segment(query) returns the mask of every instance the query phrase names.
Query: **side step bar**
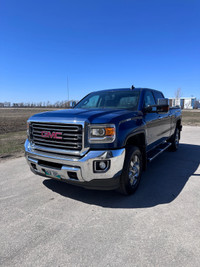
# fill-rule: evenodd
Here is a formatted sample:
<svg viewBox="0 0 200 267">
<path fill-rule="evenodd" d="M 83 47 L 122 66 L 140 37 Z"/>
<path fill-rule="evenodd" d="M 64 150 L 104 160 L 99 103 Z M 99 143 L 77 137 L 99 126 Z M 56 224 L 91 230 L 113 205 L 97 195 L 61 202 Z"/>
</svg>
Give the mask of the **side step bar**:
<svg viewBox="0 0 200 267">
<path fill-rule="evenodd" d="M 148 153 L 147 160 L 150 162 L 163 152 L 172 145 L 170 144 L 172 143 L 166 143 L 168 142 L 164 143 L 159 146 L 153 150 Z"/>
</svg>

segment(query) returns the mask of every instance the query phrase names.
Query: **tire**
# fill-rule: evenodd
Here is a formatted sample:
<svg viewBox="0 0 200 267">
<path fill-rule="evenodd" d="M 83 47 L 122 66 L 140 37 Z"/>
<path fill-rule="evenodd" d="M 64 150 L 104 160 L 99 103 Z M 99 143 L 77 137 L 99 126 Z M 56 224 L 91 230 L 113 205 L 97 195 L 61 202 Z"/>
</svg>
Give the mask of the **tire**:
<svg viewBox="0 0 200 267">
<path fill-rule="evenodd" d="M 169 149 L 171 149 L 169 150 L 173 152 L 177 151 L 177 150 L 179 146 L 180 132 L 179 128 L 177 127 L 173 136 L 171 140 L 171 145 Z"/>
<path fill-rule="evenodd" d="M 134 193 L 136 190 L 139 184 L 141 179 L 142 169 L 142 156 L 141 152 L 138 147 L 134 146 L 128 146 L 126 150 L 126 154 L 123 168 L 122 173 L 120 179 L 120 185 L 119 192 L 125 195 L 129 195 Z"/>
</svg>

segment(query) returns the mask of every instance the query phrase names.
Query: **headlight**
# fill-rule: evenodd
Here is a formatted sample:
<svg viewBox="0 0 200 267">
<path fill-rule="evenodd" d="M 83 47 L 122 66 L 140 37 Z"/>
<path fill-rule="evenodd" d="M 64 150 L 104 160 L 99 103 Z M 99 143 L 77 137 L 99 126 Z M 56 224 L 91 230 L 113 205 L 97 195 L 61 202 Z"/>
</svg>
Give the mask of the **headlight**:
<svg viewBox="0 0 200 267">
<path fill-rule="evenodd" d="M 106 124 L 104 125 L 89 125 L 89 131 L 88 138 L 90 143 L 111 143 L 115 140 L 116 134 L 116 130 L 115 125 L 111 124 Z"/>
<path fill-rule="evenodd" d="M 31 136 L 30 135 L 30 122 L 27 121 L 27 137 Z"/>
<path fill-rule="evenodd" d="M 32 136 L 32 126 L 30 122 L 28 120 L 27 123 L 27 134 L 28 140 L 30 138 L 31 140 Z"/>
</svg>

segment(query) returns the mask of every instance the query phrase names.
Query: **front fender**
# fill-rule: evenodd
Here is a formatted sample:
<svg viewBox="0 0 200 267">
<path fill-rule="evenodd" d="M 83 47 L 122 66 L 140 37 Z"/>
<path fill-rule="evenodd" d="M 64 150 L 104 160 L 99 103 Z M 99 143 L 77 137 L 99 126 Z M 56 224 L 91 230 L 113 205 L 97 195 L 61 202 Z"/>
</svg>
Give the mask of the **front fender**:
<svg viewBox="0 0 200 267">
<path fill-rule="evenodd" d="M 143 119 L 140 118 L 136 119 L 131 119 L 121 122 L 118 127 L 118 138 L 117 142 L 118 147 L 122 147 L 126 146 L 127 140 L 132 137 L 138 134 L 144 134 L 146 137 L 145 130 L 145 125 L 142 120 Z"/>
</svg>

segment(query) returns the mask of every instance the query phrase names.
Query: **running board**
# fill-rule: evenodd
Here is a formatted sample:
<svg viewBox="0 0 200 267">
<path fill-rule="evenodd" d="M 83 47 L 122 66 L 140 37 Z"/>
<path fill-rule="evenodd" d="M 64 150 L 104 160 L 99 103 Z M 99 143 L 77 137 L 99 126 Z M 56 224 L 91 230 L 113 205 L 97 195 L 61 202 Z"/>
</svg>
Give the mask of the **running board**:
<svg viewBox="0 0 200 267">
<path fill-rule="evenodd" d="M 149 152 L 149 153 L 147 157 L 148 161 L 151 162 L 153 160 L 159 155 L 163 152 L 172 145 L 170 144 L 172 143 L 166 143 L 168 142 L 164 143 L 159 146 L 153 150 Z"/>
</svg>

